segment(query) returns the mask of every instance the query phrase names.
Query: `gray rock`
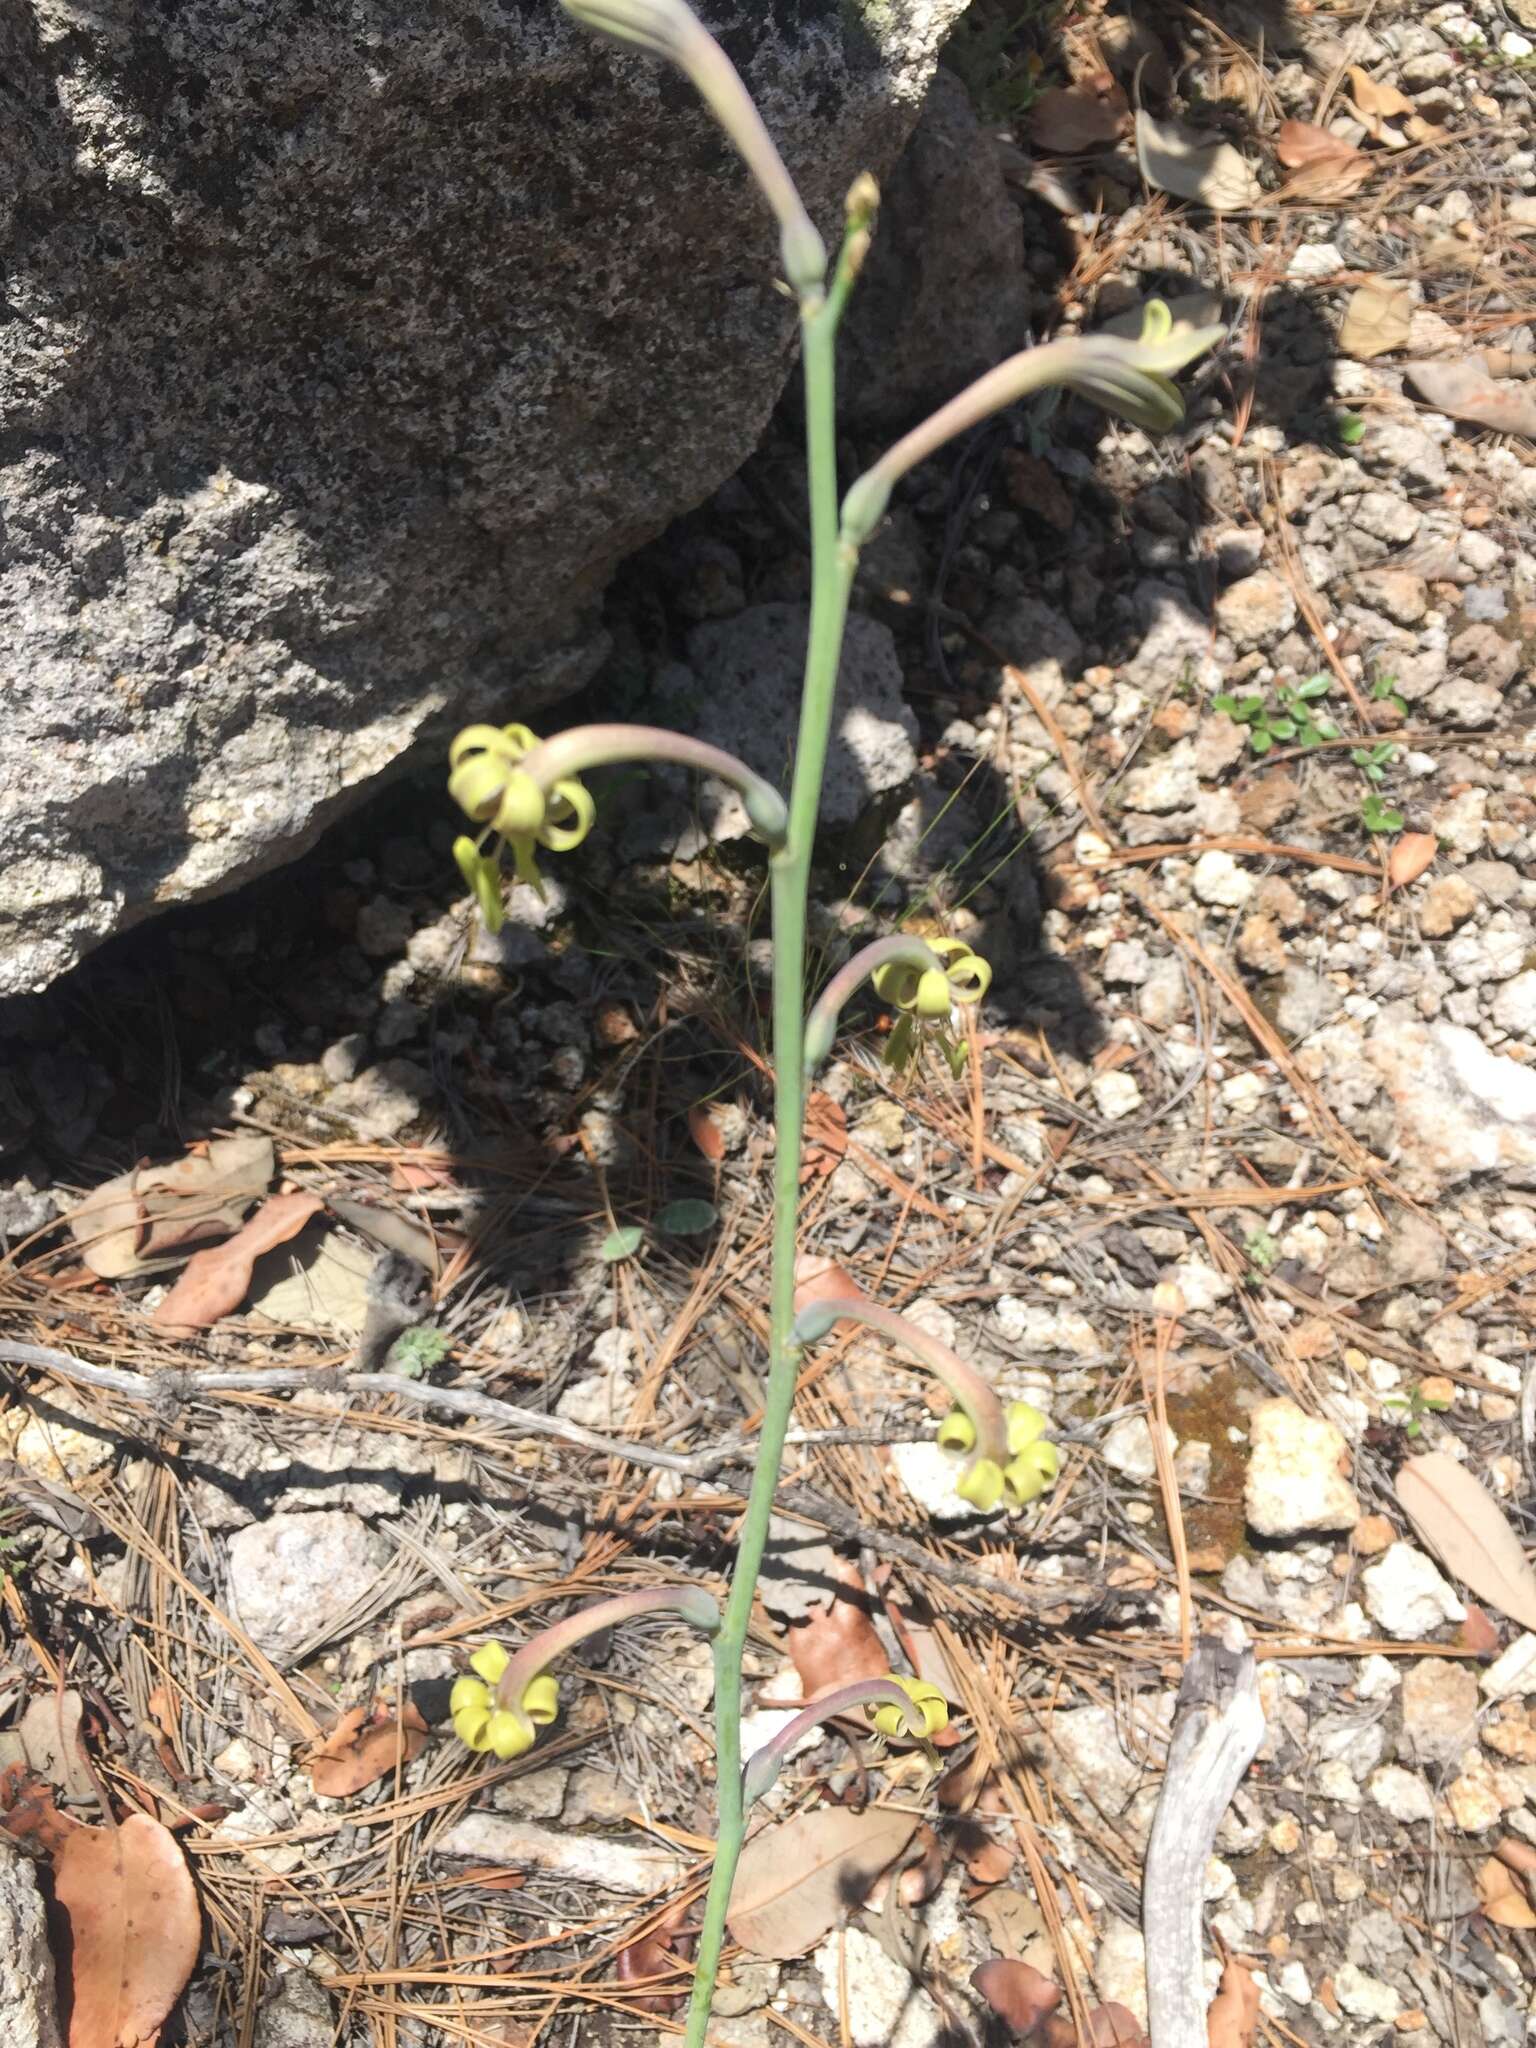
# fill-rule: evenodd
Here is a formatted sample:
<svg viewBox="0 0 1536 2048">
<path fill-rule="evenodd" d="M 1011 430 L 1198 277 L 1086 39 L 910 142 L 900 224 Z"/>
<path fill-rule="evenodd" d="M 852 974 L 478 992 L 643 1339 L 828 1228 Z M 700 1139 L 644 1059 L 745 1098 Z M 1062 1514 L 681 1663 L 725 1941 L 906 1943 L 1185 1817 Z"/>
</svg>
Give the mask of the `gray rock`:
<svg viewBox="0 0 1536 2048">
<path fill-rule="evenodd" d="M 1402 1726 L 1399 1748 L 1406 1759 L 1432 1765 L 1456 1764 L 1465 1750 L 1476 1745 L 1479 1698 L 1478 1682 L 1470 1670 L 1449 1660 L 1424 1658 L 1404 1671 L 1401 1688 Z"/>
<path fill-rule="evenodd" d="M 731 619 L 698 625 L 688 636 L 689 670 L 667 670 L 660 687 L 668 694 L 692 696 L 688 731 L 734 754 L 777 786 L 785 786 L 797 720 L 808 616 L 803 606 L 778 603 L 752 607 Z M 890 629 L 870 618 L 856 614 L 848 620 L 821 811 L 823 823 L 840 827 L 855 823 L 873 798 L 901 787 L 916 772 L 916 721 L 902 699 L 902 675 Z M 699 809 L 712 838 L 726 841 L 746 836 L 750 825 L 736 792 L 711 781 L 704 785 Z"/>
<path fill-rule="evenodd" d="M 774 288 L 777 243 L 765 207 L 695 96 L 649 58 L 584 34 L 555 7 L 463 0 L 387 15 L 281 0 L 141 11 L 42 0 L 6 12 L 8 320 L 0 331 L 0 511 L 8 537 L 0 591 L 0 672 L 10 679 L 0 755 L 0 994 L 37 986 L 158 905 L 212 894 L 297 852 L 409 750 L 466 711 L 527 716 L 582 683 L 602 649 L 593 604 L 615 562 L 736 469 L 754 445 L 790 364 L 795 313 Z M 713 8 L 823 231 L 835 232 L 847 184 L 864 167 L 887 177 L 962 0 L 809 0 L 794 9 Z"/>
<path fill-rule="evenodd" d="M 281 1977 L 274 1992 L 258 2012 L 255 2027 L 255 2048 L 331 2048 L 335 2032 L 331 2016 L 330 2001 L 322 1985 L 304 1971 L 295 1969 Z"/>
<path fill-rule="evenodd" d="M 392 1138 L 423 1114 L 423 1106 L 434 1094 L 434 1085 L 427 1071 L 410 1060 L 399 1058 L 382 1061 L 329 1091 L 325 1106 L 350 1121 L 358 1136 L 368 1142 Z"/>
<path fill-rule="evenodd" d="M 8 2048 L 60 2048 L 60 2033 L 56 2015 L 53 1960 L 48 1941 L 44 1904 L 32 1863 L 13 1849 L 0 1846 L 0 2037 Z"/>
<path fill-rule="evenodd" d="M 354 1514 L 338 1510 L 313 1513 L 282 1513 L 235 1532 L 228 1544 L 229 1600 L 233 1617 L 261 1650 L 278 1663 L 286 1662 L 325 1634 L 374 1583 L 391 1555 L 390 1546 Z"/>
<path fill-rule="evenodd" d="M 29 1179 L 24 1178 L 0 1190 L 0 1242 L 20 1240 L 41 1229 L 59 1213 L 59 1200 L 51 1189 L 38 1190 Z"/>
<path fill-rule="evenodd" d="M 1500 1173 L 1513 1186 L 1536 1186 L 1536 1073 L 1517 1060 L 1491 1052 L 1471 1029 L 1439 1019 L 1429 1024 L 1382 1015 L 1364 1049 L 1385 1083 L 1398 1114 L 1399 1173 L 1409 1192 L 1431 1199 L 1479 1172 Z"/>
<path fill-rule="evenodd" d="M 1022 217 L 1003 180 L 1001 156 L 991 135 L 983 131 L 961 79 L 942 69 L 935 76 L 909 145 L 883 191 L 878 231 L 840 335 L 842 417 L 855 424 L 896 423 L 926 412 L 1025 343 L 1029 296 L 1025 275 Z"/>
</svg>

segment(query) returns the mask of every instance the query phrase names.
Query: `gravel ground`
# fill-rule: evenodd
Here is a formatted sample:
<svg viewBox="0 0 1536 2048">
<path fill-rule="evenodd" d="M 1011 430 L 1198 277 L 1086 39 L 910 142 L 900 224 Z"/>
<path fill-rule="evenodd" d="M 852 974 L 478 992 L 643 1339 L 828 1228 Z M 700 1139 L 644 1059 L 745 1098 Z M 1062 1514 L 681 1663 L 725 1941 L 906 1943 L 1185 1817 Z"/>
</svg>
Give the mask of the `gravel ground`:
<svg viewBox="0 0 1536 2048">
<path fill-rule="evenodd" d="M 997 966 L 958 1081 L 937 1060 L 900 1079 L 878 1060 L 887 1019 L 857 1013 L 813 1105 L 806 1240 L 1050 1416 L 1062 1480 L 1020 1517 L 975 1517 L 957 1500 L 914 1379 L 868 1343 L 826 1348 L 807 1377 L 748 1674 L 753 1731 L 866 1637 L 952 1694 L 945 1771 L 836 1736 L 797 1755 L 768 1803 L 775 1817 L 871 1797 L 915 1816 L 902 1882 L 782 1958 L 742 1950 L 722 1998 L 719 2042 L 925 2047 L 1005 2037 L 971 1973 L 998 1956 L 1052 1975 L 1079 2025 L 1108 2004 L 1146 2020 L 1138 1892 L 1186 1633 L 1238 1617 L 1257 1649 L 1266 1738 L 1219 1832 L 1205 1890 L 1212 1951 L 1251 1973 L 1266 2041 L 1524 2040 L 1536 1920 L 1536 1609 L 1460 1579 L 1397 1494 L 1404 1461 L 1444 1453 L 1530 1542 L 1533 1404 L 1526 1360 L 1536 1266 L 1536 491 L 1531 394 L 1532 48 L 1529 0 L 1401 17 L 1314 14 L 1254 56 L 1193 15 L 1153 48 L 1091 13 L 1050 54 L 1070 105 L 1028 87 L 1029 34 L 991 39 L 987 11 L 960 52 L 984 115 L 977 177 L 1008 194 L 1038 321 L 1107 317 L 1153 291 L 1215 296 L 1233 338 L 1191 382 L 1186 427 L 1157 443 L 1073 405 L 1012 416 L 916 475 L 866 557 L 813 924 L 820 972 L 893 923 L 964 936 Z M 438 777 L 395 789 L 289 873 L 112 946 L 67 983 L 0 1014 L 0 1339 L 55 1354 L 7 1365 L 0 1419 L 0 1765 L 49 1776 L 28 1702 L 77 1696 L 98 1780 L 60 1779 L 59 1802 L 89 1819 L 102 1787 L 178 1821 L 206 1904 L 206 1954 L 165 2040 L 267 2048 L 666 2039 L 710 1822 L 707 1657 L 656 1623 L 585 1650 L 560 1723 L 528 1760 L 487 1768 L 447 1733 L 447 1683 L 487 1635 L 517 1639 L 582 1596 L 681 1575 L 720 1590 L 747 1470 L 761 1356 L 768 1121 L 762 868 L 729 803 L 666 776 L 613 782 L 595 835 L 487 939 L 455 893 Z M 807 571 L 791 405 L 740 478 L 629 566 L 611 597 L 612 657 L 589 702 L 622 714 L 641 702 L 774 770 L 783 761 Z M 103 1274 L 66 1218 L 90 1190 L 219 1132 L 272 1143 L 260 1189 L 310 1190 L 316 1212 L 208 1329 L 155 1320 L 185 1252 Z M 1123 103 L 1141 60 L 1156 117 L 1222 133 L 1264 184 L 1223 214 L 1141 185 Z M 318 1791 L 309 1751 L 346 1709 L 391 1706 L 405 1689 L 426 1731 L 357 1792 Z M 1346 153 L 1342 197 L 1275 162 L 1285 122 L 1320 123 Z M 1433 408 L 1422 376 L 1482 352 L 1471 417 Z M 238 1370 L 297 1374 L 269 1387 L 153 1377 Z M 1085 153 L 1051 150 L 1066 118 L 1105 124 Z M 342 1383 L 382 1366 L 399 1393 Z"/>
</svg>

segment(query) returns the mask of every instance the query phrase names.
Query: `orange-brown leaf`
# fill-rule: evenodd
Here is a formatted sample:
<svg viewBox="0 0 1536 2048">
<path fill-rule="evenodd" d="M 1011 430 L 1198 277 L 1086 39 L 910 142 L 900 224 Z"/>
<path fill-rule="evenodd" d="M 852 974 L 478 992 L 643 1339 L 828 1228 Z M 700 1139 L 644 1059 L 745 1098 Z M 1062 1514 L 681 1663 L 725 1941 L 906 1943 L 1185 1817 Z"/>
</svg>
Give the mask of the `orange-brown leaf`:
<svg viewBox="0 0 1536 2048">
<path fill-rule="evenodd" d="M 964 1850 L 964 1860 L 971 1879 L 978 1885 L 991 1886 L 1001 1883 L 1011 1872 L 1014 1860 L 1013 1851 L 1004 1843 L 979 1833 L 976 1837 L 967 1841 Z"/>
<path fill-rule="evenodd" d="M 802 1182 L 830 1175 L 847 1153 L 847 1127 L 845 1114 L 835 1100 L 823 1091 L 817 1090 L 810 1095 L 807 1106 L 803 1163 L 801 1173 Z"/>
<path fill-rule="evenodd" d="M 1073 2022 L 1060 2014 L 1047 2019 L 1040 2040 L 1040 2048 L 1150 2048 L 1147 2035 L 1131 2011 L 1117 2002 L 1112 2001 L 1092 2008 L 1088 2014 L 1088 2035 L 1081 2036 Z"/>
<path fill-rule="evenodd" d="M 677 1949 L 692 1946 L 674 1939 L 685 1918 L 685 1906 L 677 1905 L 661 1916 L 648 1931 L 619 1951 L 614 1961 L 618 1982 L 626 1987 L 650 1984 L 658 1980 L 680 1986 L 676 1990 L 658 1989 L 633 1992 L 627 2002 L 630 2011 L 659 2014 L 672 2010 L 686 1993 L 679 1981 L 682 1970 Z"/>
<path fill-rule="evenodd" d="M 1369 120 L 1375 117 L 1394 119 L 1415 113 L 1414 103 L 1392 84 L 1375 82 L 1360 66 L 1352 65 L 1348 71 L 1352 99 L 1360 114 Z"/>
<path fill-rule="evenodd" d="M 31 1841 L 55 1856 L 70 1835 L 80 1830 L 83 1824 L 60 1812 L 55 1805 L 52 1788 L 43 1780 L 30 1774 L 24 1764 L 16 1763 L 0 1771 L 0 1828 L 17 1840 Z"/>
<path fill-rule="evenodd" d="M 155 1311 L 151 1320 L 161 1328 L 207 1328 L 240 1306 L 249 1288 L 256 1258 L 292 1238 L 324 1205 L 319 1196 L 304 1190 L 274 1195 L 226 1242 L 193 1255 L 179 1279 Z"/>
<path fill-rule="evenodd" d="M 352 1708 L 342 1715 L 308 1759 L 314 1792 L 326 1797 L 344 1797 L 361 1790 L 396 1770 L 397 1757 L 408 1763 L 421 1753 L 427 1738 L 426 1725 L 412 1702 L 406 1702 L 403 1716 L 398 1720 L 379 1702 L 370 1717 L 363 1707 Z"/>
<path fill-rule="evenodd" d="M 1046 1975 L 1021 1960 L 994 1958 L 983 1963 L 972 1973 L 971 1982 L 977 1992 L 1012 2031 L 1021 2035 L 1028 2034 L 1057 2009 L 1062 1995 L 1058 1986 Z"/>
<path fill-rule="evenodd" d="M 723 1159 L 725 1152 L 725 1139 L 707 1104 L 699 1103 L 691 1106 L 687 1113 L 690 1133 L 697 1148 L 707 1160 L 717 1163 Z"/>
<path fill-rule="evenodd" d="M 829 1603 L 812 1609 L 806 1621 L 790 1629 L 786 1645 L 800 1679 L 804 1698 L 811 1701 L 821 1693 L 861 1678 L 883 1676 L 890 1670 L 890 1660 L 873 1625 L 859 1570 L 851 1561 L 843 1560 L 835 1568 L 840 1590 Z"/>
<path fill-rule="evenodd" d="M 1395 888 L 1407 886 L 1425 872 L 1437 857 L 1438 843 L 1435 834 L 1426 832 L 1404 833 L 1394 844 L 1388 859 L 1387 871 L 1389 886 Z"/>
<path fill-rule="evenodd" d="M 1352 160 L 1362 155 L 1353 144 L 1314 124 L 1294 119 L 1288 119 L 1281 124 L 1276 137 L 1276 155 L 1283 166 L 1292 170 L 1307 164 L 1322 161 Z"/>
<path fill-rule="evenodd" d="M 764 1828 L 747 1843 L 737 1871 L 728 1922 L 733 1937 L 752 1954 L 785 1960 L 805 1954 L 868 1894 L 877 1877 L 904 1849 L 917 1827 L 918 1815 L 891 1807 L 832 1807 L 801 1810 L 783 1822 Z"/>
<path fill-rule="evenodd" d="M 1536 1913 L 1525 1890 L 1504 1861 L 1490 1856 L 1479 1870 L 1476 1885 L 1482 1911 L 1489 1920 L 1500 1926 L 1528 1930 L 1536 1929 Z"/>
<path fill-rule="evenodd" d="M 200 1918 L 194 1885 L 183 1853 L 167 1829 L 144 1813 L 134 1813 L 114 1828 L 81 1828 L 69 1836 L 56 1860 L 55 1892 L 70 1929 L 72 2006 L 68 2048 L 152 2048 L 199 1956 Z"/>
<path fill-rule="evenodd" d="M 1226 1962 L 1216 1996 L 1208 2010 L 1208 2048 L 1252 2048 L 1259 2017 L 1259 1994 L 1257 1985 L 1251 1973 L 1235 1958 Z"/>
<path fill-rule="evenodd" d="M 1130 110 L 1125 93 L 1106 76 L 1101 76 L 1103 91 L 1082 85 L 1048 89 L 1037 96 L 1029 112 L 1030 139 L 1038 149 L 1051 153 L 1074 153 L 1108 145 L 1129 130 Z"/>
</svg>

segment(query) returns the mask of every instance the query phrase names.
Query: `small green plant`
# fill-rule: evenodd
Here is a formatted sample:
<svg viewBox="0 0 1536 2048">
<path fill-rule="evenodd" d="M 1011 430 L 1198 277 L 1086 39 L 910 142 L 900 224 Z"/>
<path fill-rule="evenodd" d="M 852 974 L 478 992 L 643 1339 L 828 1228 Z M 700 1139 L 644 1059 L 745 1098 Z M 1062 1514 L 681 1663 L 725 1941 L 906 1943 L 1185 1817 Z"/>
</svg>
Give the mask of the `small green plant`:
<svg viewBox="0 0 1536 2048">
<path fill-rule="evenodd" d="M 1251 1267 L 1259 1274 L 1267 1274 L 1273 1270 L 1280 1256 L 1278 1244 L 1272 1234 L 1265 1228 L 1251 1231 L 1246 1238 L 1244 1248 Z"/>
<path fill-rule="evenodd" d="M 1361 805 L 1360 812 L 1361 822 L 1367 832 L 1380 835 L 1390 835 L 1401 831 L 1405 823 L 1405 815 L 1401 810 L 1387 803 L 1377 791 L 1368 792 Z"/>
<path fill-rule="evenodd" d="M 843 1323 L 860 1323 L 888 1339 L 946 1386 L 954 1405 L 938 1426 L 938 1442 L 955 1455 L 956 1492 L 981 1512 L 1022 1508 L 1055 1482 L 1061 1458 L 1040 1412 L 1020 1402 L 1004 1406 L 990 1385 L 946 1345 L 849 1285 L 832 1293 L 797 1274 L 800 1174 L 809 1079 L 830 1051 L 844 1003 L 869 979 L 900 1014 L 900 1059 L 914 1058 L 927 1037 L 952 1052 L 955 1017 L 984 994 L 990 971 L 966 946 L 894 934 L 857 952 L 806 1013 L 806 934 L 809 886 L 844 626 L 861 549 L 877 529 L 899 480 L 949 442 L 1028 396 L 1067 387 L 1153 431 L 1176 424 L 1184 408 L 1170 377 L 1216 343 L 1222 329 L 1180 327 L 1161 300 L 1147 302 L 1140 336 L 1060 339 L 1008 358 L 895 443 L 838 498 L 834 352 L 839 321 L 869 246 L 880 195 L 866 173 L 847 194 L 841 247 L 832 261 L 759 114 L 727 57 L 681 0 L 561 0 L 574 19 L 674 62 L 689 78 L 742 156 L 779 224 L 779 259 L 800 319 L 812 563 L 810 621 L 798 735 L 788 796 L 729 753 L 647 724 L 582 726 L 543 741 L 521 724 L 471 726 L 452 743 L 449 792 L 477 829 L 455 841 L 454 855 L 488 925 L 501 923 L 504 857 L 537 888 L 536 848 L 573 849 L 592 830 L 597 808 L 582 778 L 592 770 L 647 761 L 675 763 L 718 778 L 736 790 L 767 856 L 773 944 L 772 1050 L 776 1132 L 766 1378 L 753 1476 L 723 1613 L 697 1589 L 666 1588 L 626 1595 L 564 1619 L 513 1654 L 486 1643 L 453 1689 L 453 1724 L 469 1747 L 509 1758 L 527 1750 L 556 1711 L 551 1659 L 597 1629 L 645 1612 L 674 1611 L 710 1637 L 715 1670 L 716 1852 L 698 1940 L 684 2048 L 704 2048 L 732 1886 L 750 1804 L 773 1782 L 786 1738 L 857 1701 L 874 1708 L 877 1727 L 923 1744 L 944 1721 L 943 1699 L 914 1679 L 875 1677 L 816 1702 L 743 1766 L 740 1745 L 743 1659 L 802 1357 Z M 638 1240 L 613 1231 L 603 1249 L 610 1260 L 630 1255 Z"/>
<path fill-rule="evenodd" d="M 1391 741 L 1383 741 L 1369 747 L 1358 747 L 1351 750 L 1351 760 L 1374 788 L 1383 782 L 1386 769 L 1395 761 L 1398 749 Z"/>
<path fill-rule="evenodd" d="M 439 1330 L 424 1324 L 406 1331 L 394 1341 L 386 1357 L 384 1369 L 412 1379 L 419 1379 L 441 1362 L 450 1349 L 449 1339 Z"/>
<path fill-rule="evenodd" d="M 1331 691 L 1331 678 L 1319 673 L 1298 684 L 1277 686 L 1277 706 L 1271 706 L 1262 694 L 1254 693 L 1239 697 L 1225 691 L 1214 698 L 1213 708 L 1248 728 L 1250 749 L 1257 755 L 1267 754 L 1279 741 L 1308 748 L 1338 737 L 1338 728 L 1329 720 L 1317 716 L 1312 707 Z"/>
<path fill-rule="evenodd" d="M 1400 714 L 1407 715 L 1408 702 L 1397 692 L 1397 675 L 1390 673 L 1378 673 L 1372 680 L 1370 694 L 1373 701 L 1389 705 Z"/>
<path fill-rule="evenodd" d="M 1407 1436 L 1416 1439 L 1422 1435 L 1424 1417 L 1431 1413 L 1445 1413 L 1452 1403 L 1443 1394 L 1428 1394 L 1423 1383 L 1417 1383 L 1405 1394 L 1393 1393 L 1382 1397 L 1382 1412 L 1392 1411 L 1390 1418 L 1401 1423 Z"/>
<path fill-rule="evenodd" d="M 1363 440 L 1366 429 L 1366 422 L 1360 415 L 1346 411 L 1335 416 L 1335 431 L 1339 440 L 1346 446 L 1352 447 L 1357 445 Z"/>
</svg>

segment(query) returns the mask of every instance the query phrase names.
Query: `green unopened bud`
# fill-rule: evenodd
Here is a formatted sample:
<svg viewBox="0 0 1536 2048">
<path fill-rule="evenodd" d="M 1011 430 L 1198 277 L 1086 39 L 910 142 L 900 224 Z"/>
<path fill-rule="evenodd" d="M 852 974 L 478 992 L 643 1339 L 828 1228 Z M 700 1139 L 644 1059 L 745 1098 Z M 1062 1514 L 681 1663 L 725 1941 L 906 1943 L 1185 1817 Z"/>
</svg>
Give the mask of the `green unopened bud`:
<svg viewBox="0 0 1536 2048">
<path fill-rule="evenodd" d="M 845 217 L 849 229 L 856 230 L 868 228 L 880 206 L 880 191 L 877 181 L 869 171 L 863 171 L 853 182 L 847 192 L 845 203 Z"/>
</svg>

